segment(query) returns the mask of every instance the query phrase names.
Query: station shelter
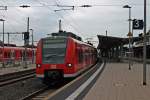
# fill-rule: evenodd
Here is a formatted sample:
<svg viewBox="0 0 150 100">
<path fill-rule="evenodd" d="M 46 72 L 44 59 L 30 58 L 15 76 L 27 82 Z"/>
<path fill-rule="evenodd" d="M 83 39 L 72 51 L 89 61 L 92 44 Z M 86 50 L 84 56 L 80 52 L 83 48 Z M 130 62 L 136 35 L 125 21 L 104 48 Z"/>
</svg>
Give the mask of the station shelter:
<svg viewBox="0 0 150 100">
<path fill-rule="evenodd" d="M 110 36 L 98 35 L 99 43 L 97 49 L 99 49 L 101 57 L 112 59 L 118 59 L 124 57 L 128 57 L 129 50 L 128 46 L 129 42 L 129 38 L 125 38 L 115 37 Z M 143 52 L 141 48 L 140 49 L 140 50 L 136 47 L 133 46 L 134 43 L 138 41 L 141 41 L 141 38 L 139 37 L 132 37 L 130 44 L 131 42 L 131 49 L 133 56 L 137 57 L 140 52 L 141 55 L 140 56 L 142 57 Z"/>
</svg>

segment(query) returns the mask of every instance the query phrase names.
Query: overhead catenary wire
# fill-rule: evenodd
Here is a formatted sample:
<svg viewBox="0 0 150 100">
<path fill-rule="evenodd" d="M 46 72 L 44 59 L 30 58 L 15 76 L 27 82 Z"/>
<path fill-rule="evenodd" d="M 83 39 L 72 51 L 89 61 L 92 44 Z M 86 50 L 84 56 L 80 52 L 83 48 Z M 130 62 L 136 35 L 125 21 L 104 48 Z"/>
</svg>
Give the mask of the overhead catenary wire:
<svg viewBox="0 0 150 100">
<path fill-rule="evenodd" d="M 66 25 L 68 25 L 74 29 L 74 31 L 77 31 L 75 32 L 80 33 L 79 30 L 75 28 L 72 24 L 69 23 L 71 22 L 67 22 L 69 21 L 65 19 L 63 15 L 62 17 L 62 15 L 58 13 L 53 13 L 58 16 L 55 17 L 60 17 L 66 22 L 63 22 L 68 24 Z M 46 4 L 41 2 L 41 0 L 40 1 L 38 0 L 38 2 L 46 7 L 51 10 L 53 10 L 48 6 L 46 6 Z M 56 3 L 56 5 L 57 5 L 57 4 Z"/>
<path fill-rule="evenodd" d="M 67 25 L 68 24 L 76 31 L 78 32 L 76 33 L 84 33 L 80 31 L 78 27 L 77 29 L 78 26 L 75 22 L 71 16 L 68 16 L 72 18 L 69 18 L 72 20 L 73 24 L 74 24 L 76 25 L 72 25 L 69 21 L 64 18 L 65 17 L 60 14 L 56 13 L 54 13 L 58 16 L 59 16 L 66 21 L 65 24 L 67 21 Z M 54 6 L 59 7 L 57 6 L 61 7 L 65 7 L 68 6 L 69 7 L 73 7 L 69 5 L 62 5 L 54 4 L 56 5 L 53 4 L 51 5 L 47 3 L 45 4 L 44 2 L 44 4 L 40 2 L 41 5 L 36 6 L 38 5 L 34 6 L 33 4 L 31 7 L 45 7 L 45 6 L 49 8 L 50 9 L 49 7 L 52 6 Z M 18 7 L 20 5 L 16 6 L 9 6 L 12 7 Z M 76 5 L 75 7 L 82 7 L 77 5 Z M 91 5 L 94 6 L 98 6 L 96 5 Z M 63 11 L 66 12 L 67 14 L 67 11 Z M 17 10 L 18 10 L 18 9 L 17 8 Z"/>
<path fill-rule="evenodd" d="M 78 33 L 82 35 L 82 33 L 85 33 L 78 30 L 79 28 L 79 26 L 72 17 L 71 15 L 70 17 L 70 13 L 69 15 L 69 16 L 71 20 L 75 25 L 76 26 L 72 26 L 78 31 L 76 32 L 80 32 Z M 55 2 L 57 6 L 59 1 L 60 4 L 60 2 L 61 1 L 57 0 Z M 66 13 L 68 13 L 70 12 L 65 11 L 67 10 L 62 10 Z"/>
<path fill-rule="evenodd" d="M 47 9 L 51 9 L 49 8 L 53 9 L 53 7 L 58 7 L 58 4 L 52 4 L 46 3 L 43 5 L 41 4 L 37 5 L 39 4 L 35 4 L 33 3 L 32 5 L 32 1 L 34 0 L 32 0 L 29 2 L 25 2 L 25 1 L 21 3 L 26 5 L 27 3 L 32 7 L 47 7 L 45 6 L 50 7 Z M 116 5 L 118 4 L 91 4 L 92 7 L 110 7 L 108 6 L 112 7 L 113 6 L 120 7 L 124 6 L 122 4 Z M 79 33 L 81 33 L 80 28 L 77 27 L 79 26 L 75 23 L 76 22 L 71 19 L 73 18 L 68 18 L 73 21 L 71 21 L 73 23 L 71 23 L 74 28 L 75 26 L 75 30 L 78 30 Z M 70 24 L 70 21 L 67 21 L 69 20 L 65 18 L 67 17 L 65 17 L 60 13 L 54 13 L 58 16 L 62 15 L 60 16 L 62 17 L 63 16 L 63 19 L 68 20 L 64 23 L 68 22 L 66 23 L 69 24 Z M 76 6 L 74 7 L 79 7 L 82 5 L 59 5 L 59 7 L 62 7 L 69 6 L 67 7 L 71 6 L 69 7 Z M 9 7 L 17 7 L 21 6 L 18 4 L 14 5 L 16 4 L 12 5 L 11 4 L 10 2 L 8 6 Z M 133 6 L 143 6 L 143 4 L 132 4 L 134 5 L 130 4 Z M 21 16 L 25 16 L 28 14 L 23 15 L 21 14 L 17 14 Z M 3 3 L 2 5 L 7 5 L 7 3 Z M 64 11 L 64 14 L 66 12 L 67 14 L 68 11 Z M 3 1 L 7 2 L 4 0 L 3 0 Z M 20 2 L 22 1 L 20 0 L 19 0 Z M 38 0 L 38 1 L 42 1 L 40 0 Z M 43 0 L 45 3 L 46 0 L 45 1 Z M 24 22 L 26 25 L 25 21 Z M 35 0 L 36 2 L 37 0 Z M 71 17 L 70 15 L 69 17 Z M 16 20 L 15 18 L 14 20 Z M 18 22 L 17 20 L 16 22 Z M 20 24 L 20 21 L 19 22 Z"/>
<path fill-rule="evenodd" d="M 47 4 L 43 5 L 32 5 L 28 4 L 28 6 L 33 7 L 45 7 L 45 6 L 49 7 L 47 6 L 52 7 L 84 7 L 84 5 L 51 5 Z M 116 7 L 115 6 L 121 7 L 124 5 L 122 4 L 117 4 L 119 5 L 115 4 L 92 4 L 88 6 L 95 7 L 114 7 L 112 6 Z M 6 5 L 4 6 L 11 7 L 19 7 L 22 5 Z M 131 4 L 129 5 L 136 6 L 145 6 L 142 4 Z M 150 4 L 148 4 L 146 5 L 150 6 Z"/>
<path fill-rule="evenodd" d="M 7 24 L 6 24 L 7 26 L 6 27 L 8 27 L 8 24 L 9 26 L 12 30 L 15 31 L 14 33 L 16 33 L 17 31 L 13 24 L 11 23 L 12 20 L 15 21 L 16 23 L 20 24 L 19 22 L 21 21 L 18 22 L 16 18 L 11 17 L 11 20 L 8 20 L 9 18 L 8 18 L 9 15 L 8 15 L 8 12 L 7 11 L 0 12 L 3 15 L 5 16 L 6 22 Z M 17 34 L 11 35 L 11 37 L 9 37 L 9 41 L 11 41 L 11 43 L 17 43 L 17 42 L 20 43 L 21 40 L 22 40 L 22 38 L 18 38 L 18 36 L 20 37 L 21 36 L 22 37 L 22 35 L 16 35 Z M 3 2 L 3 4 L 7 4 L 7 2 L 6 1 L 2 1 Z M 8 36 L 7 37 L 5 37 L 5 40 L 7 40 L 8 41 Z M 21 14 L 18 14 L 19 17 Z M 5 35 L 8 35 L 8 34 L 5 34 Z M 22 23 L 21 23 L 22 24 Z M 12 33 L 13 33 L 13 32 Z M 21 40 L 20 40 L 21 39 Z M 13 40 L 13 41 L 12 41 Z M 18 41 L 19 41 L 19 42 Z"/>
<path fill-rule="evenodd" d="M 17 31 L 13 24 L 9 21 L 7 21 L 5 22 L 9 24 L 6 25 L 9 25 L 11 29 Z M 8 19 L 7 16 L 8 14 L 5 12 L 2 13 L 1 11 L 0 13 L 5 16 L 6 19 Z"/>
<path fill-rule="evenodd" d="M 18 22 L 16 18 L 11 17 L 12 20 L 19 24 L 22 24 L 20 21 Z M 20 14 L 20 13 L 23 13 L 17 9 L 16 9 L 17 13 L 14 14 L 17 14 L 17 15 L 22 17 L 22 14 Z M 4 0 L 2 1 L 5 4 L 5 3 L 8 3 Z M 5 11 L 5 15 L 8 15 Z M 25 25 L 26 23 L 24 22 Z M 18 12 L 20 12 L 19 14 Z M 16 7 L 15 7 L 16 8 Z"/>
</svg>

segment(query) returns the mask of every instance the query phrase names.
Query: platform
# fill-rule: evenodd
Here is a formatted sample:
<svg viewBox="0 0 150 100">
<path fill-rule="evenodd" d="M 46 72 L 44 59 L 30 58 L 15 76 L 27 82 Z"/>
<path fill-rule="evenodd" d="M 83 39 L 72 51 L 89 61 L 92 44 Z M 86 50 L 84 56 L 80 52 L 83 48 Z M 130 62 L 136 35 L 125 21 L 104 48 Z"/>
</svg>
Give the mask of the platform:
<svg viewBox="0 0 150 100">
<path fill-rule="evenodd" d="M 138 63 L 137 63 L 133 65 L 131 70 L 128 69 L 128 63 L 108 63 L 105 68 L 104 70 L 96 82 L 90 90 L 86 95 L 84 98 L 84 100 L 150 100 L 150 65 L 147 65 L 147 85 L 145 86 L 142 85 L 143 81 L 143 65 Z"/>
</svg>

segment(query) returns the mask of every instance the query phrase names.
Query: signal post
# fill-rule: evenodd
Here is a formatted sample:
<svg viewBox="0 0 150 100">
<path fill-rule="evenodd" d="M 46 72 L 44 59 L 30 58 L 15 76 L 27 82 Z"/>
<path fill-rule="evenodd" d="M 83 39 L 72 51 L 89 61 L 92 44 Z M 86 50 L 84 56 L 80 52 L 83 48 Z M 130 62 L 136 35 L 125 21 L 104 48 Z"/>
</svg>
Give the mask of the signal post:
<svg viewBox="0 0 150 100">
<path fill-rule="evenodd" d="M 29 43 L 29 18 L 28 16 L 27 23 L 27 32 L 24 32 L 24 49 L 25 47 L 24 56 L 24 68 L 27 68 L 27 46 Z"/>
</svg>

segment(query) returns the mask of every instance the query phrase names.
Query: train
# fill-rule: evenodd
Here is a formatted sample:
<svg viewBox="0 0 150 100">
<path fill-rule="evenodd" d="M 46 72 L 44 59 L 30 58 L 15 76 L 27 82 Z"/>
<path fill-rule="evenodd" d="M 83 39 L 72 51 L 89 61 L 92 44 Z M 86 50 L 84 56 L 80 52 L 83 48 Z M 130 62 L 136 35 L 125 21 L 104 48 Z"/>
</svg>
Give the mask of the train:
<svg viewBox="0 0 150 100">
<path fill-rule="evenodd" d="M 91 45 L 88 44 L 82 41 L 81 42 L 81 38 L 77 36 L 70 32 L 57 32 L 59 33 L 55 33 L 50 37 L 42 38 L 38 43 L 37 47 L 36 60 L 36 76 L 41 79 L 42 79 L 43 83 L 50 84 L 54 82 L 57 82 L 63 79 L 72 78 L 74 78 L 80 75 L 88 69 L 97 62 L 97 49 Z"/>
<path fill-rule="evenodd" d="M 24 60 L 25 50 L 25 48 L 23 47 L 18 47 L 4 46 L 5 47 L 0 46 L 0 60 L 1 64 L 3 62 L 5 64 L 7 64 L 16 62 L 20 62 Z M 35 47 L 34 49 L 30 48 L 27 48 L 26 57 L 28 61 L 32 61 L 33 57 L 34 55 L 35 57 L 36 51 Z"/>
</svg>

